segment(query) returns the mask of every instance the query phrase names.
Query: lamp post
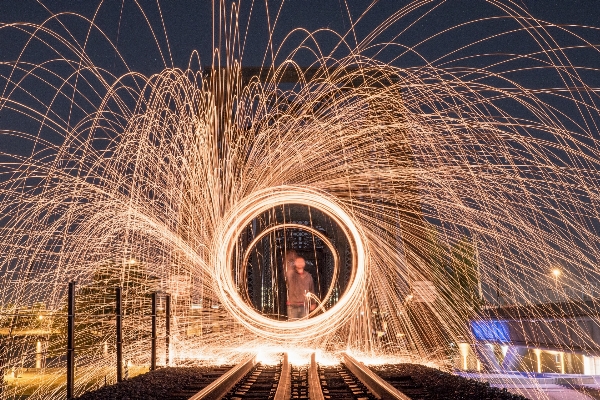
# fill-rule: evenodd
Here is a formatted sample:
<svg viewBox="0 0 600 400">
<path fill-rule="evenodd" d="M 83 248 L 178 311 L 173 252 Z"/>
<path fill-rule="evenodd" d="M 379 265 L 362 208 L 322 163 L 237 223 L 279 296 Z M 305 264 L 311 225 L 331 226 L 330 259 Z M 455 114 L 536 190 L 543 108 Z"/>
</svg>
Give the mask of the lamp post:
<svg viewBox="0 0 600 400">
<path fill-rule="evenodd" d="M 551 272 L 554 278 L 555 289 L 555 293 L 556 301 L 558 301 L 560 300 L 558 290 L 559 286 L 558 284 L 558 280 L 562 273 L 561 269 L 555 268 Z"/>
</svg>

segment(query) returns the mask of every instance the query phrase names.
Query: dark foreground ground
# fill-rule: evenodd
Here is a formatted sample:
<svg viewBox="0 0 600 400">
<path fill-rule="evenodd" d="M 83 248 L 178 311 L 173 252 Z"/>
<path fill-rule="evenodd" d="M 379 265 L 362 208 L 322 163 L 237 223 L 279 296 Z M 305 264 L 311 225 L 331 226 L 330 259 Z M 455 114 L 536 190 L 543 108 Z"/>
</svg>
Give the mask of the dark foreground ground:
<svg viewBox="0 0 600 400">
<path fill-rule="evenodd" d="M 490 387 L 489 384 L 458 376 L 432 368 L 415 364 L 395 364 L 391 365 L 371 366 L 372 370 L 405 394 L 414 400 L 487 400 L 526 400 L 526 397 L 508 392 L 504 389 Z"/>
<path fill-rule="evenodd" d="M 181 367 L 163 368 L 140 375 L 115 385 L 107 386 L 84 394 L 76 399 L 81 400 L 182 400 L 187 399 L 205 387 L 223 373 L 232 367 L 230 366 L 220 367 Z"/>
</svg>

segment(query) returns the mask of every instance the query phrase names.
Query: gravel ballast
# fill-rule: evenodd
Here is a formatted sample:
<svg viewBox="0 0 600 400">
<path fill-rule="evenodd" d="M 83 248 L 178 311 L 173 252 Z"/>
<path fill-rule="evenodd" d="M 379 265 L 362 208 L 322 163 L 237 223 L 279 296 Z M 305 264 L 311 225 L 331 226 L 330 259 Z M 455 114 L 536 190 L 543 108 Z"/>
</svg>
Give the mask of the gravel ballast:
<svg viewBox="0 0 600 400">
<path fill-rule="evenodd" d="M 228 370 L 231 366 L 223 367 L 175 367 L 163 368 L 143 374 L 117 384 L 103 387 L 97 390 L 87 392 L 76 399 L 80 400 L 180 400 L 187 399 L 197 392 L 201 390 Z"/>
<path fill-rule="evenodd" d="M 523 396 L 511 393 L 504 389 L 492 387 L 487 383 L 465 378 L 418 364 L 389 364 L 391 365 L 370 366 L 369 368 L 409 397 L 414 400 L 452 400 L 456 399 L 467 400 L 528 400 Z"/>
</svg>

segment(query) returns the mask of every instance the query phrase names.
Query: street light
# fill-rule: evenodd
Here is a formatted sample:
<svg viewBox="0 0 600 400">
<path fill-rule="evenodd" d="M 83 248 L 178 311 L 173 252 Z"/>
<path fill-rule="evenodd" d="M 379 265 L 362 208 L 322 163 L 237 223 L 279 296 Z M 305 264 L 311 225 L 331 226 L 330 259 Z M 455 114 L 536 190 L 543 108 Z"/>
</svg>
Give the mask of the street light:
<svg viewBox="0 0 600 400">
<path fill-rule="evenodd" d="M 561 275 L 561 270 L 557 268 L 554 268 L 552 271 L 552 273 L 556 279 L 557 278 Z"/>
<path fill-rule="evenodd" d="M 559 287 L 558 280 L 562 272 L 561 271 L 559 268 L 553 268 L 551 272 L 554 277 L 554 282 L 555 290 L 554 288 L 555 296 L 555 301 L 559 301 L 559 297 L 560 293 L 558 291 Z"/>
</svg>

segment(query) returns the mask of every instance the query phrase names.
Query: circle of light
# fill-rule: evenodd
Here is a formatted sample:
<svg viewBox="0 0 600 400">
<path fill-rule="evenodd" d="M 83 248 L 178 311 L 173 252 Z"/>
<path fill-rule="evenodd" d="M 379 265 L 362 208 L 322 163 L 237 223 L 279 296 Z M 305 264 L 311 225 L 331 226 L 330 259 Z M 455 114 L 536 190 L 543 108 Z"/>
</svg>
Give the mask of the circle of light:
<svg viewBox="0 0 600 400">
<path fill-rule="evenodd" d="M 249 297 L 247 283 L 247 266 L 253 247 L 268 234 L 276 230 L 288 228 L 296 228 L 301 230 L 305 230 L 316 236 L 324 242 L 332 254 L 334 261 L 334 266 L 332 280 L 330 285 L 326 294 L 317 307 L 307 316 L 302 318 L 309 318 L 317 314 L 322 310 L 324 311 L 324 306 L 331 296 L 339 273 L 339 256 L 335 248 L 329 239 L 315 228 L 310 227 L 300 224 L 288 223 L 284 223 L 271 226 L 264 230 L 256 237 L 252 240 L 244 254 L 240 274 L 240 281 L 245 283 L 240 286 L 245 301 L 249 304 L 251 304 Z"/>
<path fill-rule="evenodd" d="M 306 187 L 280 186 L 256 191 L 232 207 L 223 220 L 224 222 L 215 233 L 214 274 L 218 294 L 222 304 L 238 322 L 254 333 L 264 338 L 279 341 L 300 341 L 304 342 L 330 334 L 346 323 L 349 319 L 357 315 L 366 293 L 367 257 L 362 230 L 355 223 L 342 205 L 329 195 Z M 314 318 L 292 321 L 279 321 L 263 316 L 243 300 L 233 278 L 233 256 L 239 235 L 248 223 L 257 215 L 275 206 L 289 203 L 310 206 L 320 210 L 333 219 L 348 238 L 352 259 L 352 266 L 350 280 L 347 290 L 337 303 L 330 309 Z"/>
</svg>

